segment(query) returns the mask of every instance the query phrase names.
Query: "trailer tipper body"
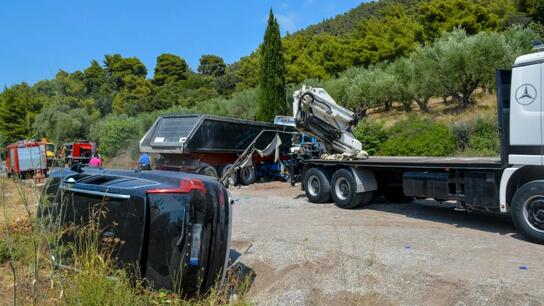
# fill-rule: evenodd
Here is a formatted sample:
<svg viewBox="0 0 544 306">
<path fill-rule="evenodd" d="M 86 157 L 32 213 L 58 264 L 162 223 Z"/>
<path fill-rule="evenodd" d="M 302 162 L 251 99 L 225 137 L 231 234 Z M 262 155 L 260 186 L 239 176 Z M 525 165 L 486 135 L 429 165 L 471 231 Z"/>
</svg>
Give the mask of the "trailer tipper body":
<svg viewBox="0 0 544 306">
<path fill-rule="evenodd" d="M 140 141 L 140 152 L 159 154 L 159 158 L 156 165 L 156 169 L 199 173 L 210 176 L 221 177 L 230 170 L 237 159 L 247 148 L 250 144 L 254 144 L 256 149 L 264 150 L 276 137 L 280 137 L 279 153 L 281 159 L 288 159 L 287 155 L 291 144 L 291 136 L 296 131 L 293 127 L 277 125 L 270 123 L 217 116 L 200 114 L 192 115 L 172 115 L 159 117 Z M 275 155 L 262 156 L 257 154 L 239 172 L 239 181 L 245 185 L 253 183 L 256 178 L 256 167 L 264 163 L 274 163 Z"/>
<path fill-rule="evenodd" d="M 544 103 L 542 92 L 544 85 L 544 52 L 523 55 L 516 60 L 511 70 L 498 70 L 496 75 L 499 130 L 501 149 L 500 157 L 492 158 L 408 157 L 370 157 L 366 159 L 340 160 L 311 159 L 303 160 L 303 173 L 302 186 L 311 202 L 326 202 L 332 199 L 337 206 L 343 208 L 353 208 L 371 203 L 373 195 L 381 194 L 390 202 L 405 202 L 420 198 L 431 198 L 441 201 L 455 201 L 457 208 L 487 212 L 511 214 L 515 226 L 530 241 L 544 244 Z M 296 94 L 295 101 L 300 98 L 298 105 L 310 114 L 315 101 L 324 104 L 317 91 L 307 90 L 308 95 Z M 304 118 L 304 125 L 297 123 L 297 128 L 302 132 L 317 130 L 310 125 L 314 122 L 327 121 L 327 116 L 311 120 L 298 114 L 299 120 Z M 326 135 L 334 135 L 326 141 L 342 141 L 341 133 L 335 138 L 334 128 L 329 128 Z M 341 132 L 350 132 L 352 124 Z M 295 106 L 295 122 L 299 111 Z M 323 130 L 326 125 L 322 124 L 319 130 Z M 358 147 L 350 143 L 351 148 Z"/>
</svg>

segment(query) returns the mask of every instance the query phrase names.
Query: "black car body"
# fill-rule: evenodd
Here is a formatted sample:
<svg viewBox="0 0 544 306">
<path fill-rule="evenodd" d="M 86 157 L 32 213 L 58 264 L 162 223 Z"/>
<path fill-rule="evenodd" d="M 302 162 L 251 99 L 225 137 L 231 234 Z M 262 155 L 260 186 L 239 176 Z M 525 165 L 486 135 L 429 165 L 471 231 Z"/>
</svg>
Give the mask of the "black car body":
<svg viewBox="0 0 544 306">
<path fill-rule="evenodd" d="M 105 211 L 98 222 L 101 238 L 119 241 L 115 245 L 113 255 L 118 265 L 129 270 L 132 275 L 145 278 L 153 288 L 180 291 L 188 294 L 203 292 L 215 284 L 217 280 L 223 280 L 229 253 L 231 222 L 231 201 L 228 191 L 214 179 L 200 175 L 161 171 L 148 171 L 106 170 L 86 167 L 74 171 L 67 169 L 57 169 L 52 172 L 46 187 L 47 201 L 42 201 L 39 213 L 42 220 L 60 220 L 61 226 L 67 228 L 73 225 L 77 228 L 88 224 L 94 209 L 99 208 Z M 62 244 L 70 243 L 75 239 L 73 235 L 65 234 L 62 238 Z"/>
</svg>

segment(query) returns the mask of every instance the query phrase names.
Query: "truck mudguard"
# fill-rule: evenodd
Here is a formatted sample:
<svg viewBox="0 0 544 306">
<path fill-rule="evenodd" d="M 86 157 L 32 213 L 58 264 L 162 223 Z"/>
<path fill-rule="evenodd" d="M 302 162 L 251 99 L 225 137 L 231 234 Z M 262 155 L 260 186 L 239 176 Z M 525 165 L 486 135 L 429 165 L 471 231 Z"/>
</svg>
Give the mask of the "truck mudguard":
<svg viewBox="0 0 544 306">
<path fill-rule="evenodd" d="M 357 186 L 356 193 L 366 192 L 373 191 L 377 190 L 377 182 L 374 175 L 373 171 L 367 169 L 356 167 L 352 167 L 351 170 L 354 176 Z"/>
</svg>

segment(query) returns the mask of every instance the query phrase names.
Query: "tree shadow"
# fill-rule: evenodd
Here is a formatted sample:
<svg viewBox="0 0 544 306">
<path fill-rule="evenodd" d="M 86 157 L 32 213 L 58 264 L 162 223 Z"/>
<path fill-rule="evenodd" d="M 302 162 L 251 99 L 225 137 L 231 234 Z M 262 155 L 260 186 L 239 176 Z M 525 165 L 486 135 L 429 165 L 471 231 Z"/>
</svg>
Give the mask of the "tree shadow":
<svg viewBox="0 0 544 306">
<path fill-rule="evenodd" d="M 386 203 L 382 198 L 378 198 L 371 204 L 361 209 L 367 209 L 402 215 L 411 218 L 448 224 L 452 225 L 458 228 L 468 228 L 512 237 L 520 240 L 527 241 L 523 236 L 518 233 L 511 219 L 510 215 L 495 214 L 489 213 L 461 211 L 456 211 L 454 204 L 429 200 L 417 200 L 411 203 L 398 204 L 394 203 Z"/>
</svg>

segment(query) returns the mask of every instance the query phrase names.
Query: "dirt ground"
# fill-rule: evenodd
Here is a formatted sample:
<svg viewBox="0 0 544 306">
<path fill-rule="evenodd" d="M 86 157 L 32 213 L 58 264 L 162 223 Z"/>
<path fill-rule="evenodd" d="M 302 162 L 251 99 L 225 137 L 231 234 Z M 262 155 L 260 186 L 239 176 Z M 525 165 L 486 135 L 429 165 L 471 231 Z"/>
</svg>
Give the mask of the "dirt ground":
<svg viewBox="0 0 544 306">
<path fill-rule="evenodd" d="M 268 305 L 512 305 L 544 305 L 544 246 L 526 242 L 516 231 L 509 218 L 459 212 L 446 205 L 437 206 L 433 201 L 419 201 L 408 204 L 387 204 L 379 198 L 371 206 L 356 210 L 342 210 L 331 204 L 310 204 L 298 187 L 290 187 L 287 183 L 272 182 L 231 190 L 236 202 L 234 209 L 233 248 L 241 254 L 240 261 L 257 274 L 250 290 L 251 297 L 257 304 Z"/>
</svg>

